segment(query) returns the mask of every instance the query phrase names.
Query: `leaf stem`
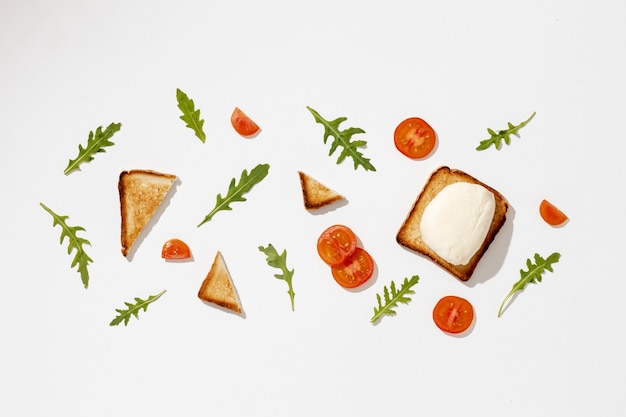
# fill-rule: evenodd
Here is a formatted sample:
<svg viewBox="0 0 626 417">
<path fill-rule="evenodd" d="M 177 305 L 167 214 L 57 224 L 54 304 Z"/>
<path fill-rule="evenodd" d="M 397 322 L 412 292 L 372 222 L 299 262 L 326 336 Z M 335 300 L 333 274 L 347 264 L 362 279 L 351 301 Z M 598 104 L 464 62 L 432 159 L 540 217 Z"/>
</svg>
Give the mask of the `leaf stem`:
<svg viewBox="0 0 626 417">
<path fill-rule="evenodd" d="M 507 295 L 500 306 L 499 310 L 498 311 L 498 317 L 501 317 L 502 311 L 505 305 L 505 304 L 512 296 L 516 291 L 517 290 L 511 290 Z"/>
<path fill-rule="evenodd" d="M 519 130 L 521 128 L 525 126 L 533 119 L 536 114 L 536 111 L 532 113 L 529 118 L 520 124 L 517 129 Z"/>
</svg>

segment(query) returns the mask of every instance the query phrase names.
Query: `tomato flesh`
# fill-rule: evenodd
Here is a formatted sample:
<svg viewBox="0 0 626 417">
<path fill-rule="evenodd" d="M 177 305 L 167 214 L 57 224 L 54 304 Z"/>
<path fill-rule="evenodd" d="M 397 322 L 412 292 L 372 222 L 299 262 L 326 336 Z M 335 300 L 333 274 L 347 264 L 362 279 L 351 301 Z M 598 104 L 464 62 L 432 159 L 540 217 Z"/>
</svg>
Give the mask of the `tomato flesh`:
<svg viewBox="0 0 626 417">
<path fill-rule="evenodd" d="M 245 137 L 251 136 L 255 134 L 260 130 L 259 126 L 242 111 L 236 106 L 231 116 L 231 123 L 236 132 Z"/>
<path fill-rule="evenodd" d="M 550 225 L 554 226 L 558 226 L 563 224 L 568 220 L 568 216 L 564 214 L 564 213 L 551 203 L 544 199 L 540 205 L 540 214 L 543 220 Z"/>
<path fill-rule="evenodd" d="M 394 134 L 394 143 L 396 147 L 401 153 L 410 158 L 423 158 L 429 155 L 433 150 L 437 140 L 436 135 L 432 127 L 426 122 L 419 118 L 413 117 L 402 121 L 396 128 Z"/>
<path fill-rule="evenodd" d="M 443 331 L 449 333 L 460 333 L 468 329 L 472 323 L 474 318 L 474 311 L 470 302 L 463 298 L 456 296 L 449 295 L 442 298 L 435 306 L 433 310 L 433 319 L 437 327 Z"/>
<path fill-rule="evenodd" d="M 352 230 L 346 226 L 342 225 L 333 225 L 325 230 L 318 239 L 317 244 L 317 250 L 320 257 L 325 263 L 331 266 L 338 265 L 342 263 L 353 254 L 357 246 L 357 240 L 356 236 Z"/>
<path fill-rule="evenodd" d="M 372 277 L 374 270 L 374 264 L 373 259 L 369 253 L 360 247 L 357 247 L 352 255 L 341 264 L 332 267 L 332 274 L 336 282 L 344 288 L 355 288 L 365 283 Z"/>
<path fill-rule="evenodd" d="M 167 259 L 187 259 L 191 257 L 191 252 L 189 247 L 186 243 L 179 239 L 170 239 L 164 243 L 161 254 L 162 258 Z"/>
</svg>

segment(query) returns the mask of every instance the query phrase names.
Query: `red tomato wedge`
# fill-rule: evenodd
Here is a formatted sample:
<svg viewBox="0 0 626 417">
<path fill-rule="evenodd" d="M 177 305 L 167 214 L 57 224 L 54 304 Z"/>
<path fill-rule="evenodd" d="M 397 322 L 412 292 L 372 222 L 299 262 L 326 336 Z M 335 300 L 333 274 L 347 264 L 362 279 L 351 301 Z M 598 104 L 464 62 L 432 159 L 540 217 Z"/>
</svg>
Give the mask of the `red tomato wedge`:
<svg viewBox="0 0 626 417">
<path fill-rule="evenodd" d="M 408 118 L 400 123 L 396 128 L 394 134 L 394 143 L 396 147 L 401 153 L 410 158 L 423 158 L 429 155 L 435 147 L 437 137 L 432 127 L 426 122 L 419 118 Z"/>
<path fill-rule="evenodd" d="M 472 323 L 474 318 L 474 311 L 470 302 L 463 298 L 456 296 L 449 295 L 442 298 L 435 306 L 433 310 L 433 318 L 437 327 L 443 331 L 449 333 L 460 333 L 468 329 Z"/>
<path fill-rule="evenodd" d="M 318 239 L 317 244 L 317 250 L 320 257 L 325 263 L 331 266 L 338 265 L 342 263 L 354 253 L 357 246 L 357 237 L 351 229 L 343 225 L 333 225 L 325 230 Z"/>
<path fill-rule="evenodd" d="M 345 288 L 355 288 L 365 283 L 372 277 L 374 270 L 374 264 L 373 259 L 370 254 L 360 247 L 357 247 L 352 255 L 341 264 L 332 267 L 332 274 L 336 282 L 341 286 Z"/>
<path fill-rule="evenodd" d="M 236 106 L 231 116 L 231 123 L 236 132 L 245 137 L 248 137 L 254 135 L 259 132 L 260 129 L 259 126 L 242 111 Z"/>
<path fill-rule="evenodd" d="M 551 203 L 544 199 L 540 204 L 540 214 L 543 220 L 550 225 L 555 226 L 561 225 L 567 221 L 568 217 L 564 213 Z"/>
<path fill-rule="evenodd" d="M 162 258 L 167 259 L 187 259 L 191 257 L 191 252 L 189 247 L 186 243 L 181 240 L 177 239 L 170 239 L 164 243 L 161 254 Z"/>
</svg>

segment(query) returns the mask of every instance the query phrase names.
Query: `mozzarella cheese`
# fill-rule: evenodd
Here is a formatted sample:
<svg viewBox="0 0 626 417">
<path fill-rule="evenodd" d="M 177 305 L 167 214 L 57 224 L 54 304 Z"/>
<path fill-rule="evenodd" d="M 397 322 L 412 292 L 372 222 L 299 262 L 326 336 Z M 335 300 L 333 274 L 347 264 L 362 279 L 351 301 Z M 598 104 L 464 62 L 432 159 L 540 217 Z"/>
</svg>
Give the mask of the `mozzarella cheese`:
<svg viewBox="0 0 626 417">
<path fill-rule="evenodd" d="M 456 182 L 445 187 L 437 194 L 425 208 L 421 219 L 420 228 L 423 241 L 442 258 L 454 265 L 466 265 L 483 243 L 490 227 L 495 211 L 495 198 L 492 192 L 480 185 L 466 182 Z"/>
</svg>

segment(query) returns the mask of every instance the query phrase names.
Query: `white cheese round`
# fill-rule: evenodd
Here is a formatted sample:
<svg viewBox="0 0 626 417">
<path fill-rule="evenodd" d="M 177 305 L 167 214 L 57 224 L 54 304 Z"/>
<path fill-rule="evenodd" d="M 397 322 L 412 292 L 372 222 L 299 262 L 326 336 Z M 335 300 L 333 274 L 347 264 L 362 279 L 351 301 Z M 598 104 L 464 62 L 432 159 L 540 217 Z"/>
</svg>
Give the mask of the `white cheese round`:
<svg viewBox="0 0 626 417">
<path fill-rule="evenodd" d="M 466 182 L 456 182 L 445 187 L 436 195 L 426 207 L 423 213 L 420 225 L 422 239 L 431 249 L 448 262 L 455 265 L 466 265 L 482 244 L 488 232 L 495 210 L 495 198 L 492 192 L 480 185 Z"/>
</svg>

